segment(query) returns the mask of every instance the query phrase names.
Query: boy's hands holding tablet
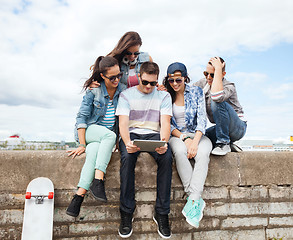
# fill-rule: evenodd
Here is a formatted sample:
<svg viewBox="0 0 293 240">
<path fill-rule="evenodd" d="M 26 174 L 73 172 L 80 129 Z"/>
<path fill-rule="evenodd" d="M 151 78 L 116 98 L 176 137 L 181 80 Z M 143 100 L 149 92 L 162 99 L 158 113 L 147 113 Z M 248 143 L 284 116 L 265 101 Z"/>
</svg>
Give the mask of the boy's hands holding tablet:
<svg viewBox="0 0 293 240">
<path fill-rule="evenodd" d="M 163 137 L 162 141 L 165 142 L 165 144 L 162 146 L 155 149 L 155 151 L 159 154 L 163 154 L 167 151 L 168 147 L 167 142 L 166 144 L 165 139 Z"/>
<path fill-rule="evenodd" d="M 130 141 L 130 142 L 126 144 L 126 149 L 128 153 L 134 153 L 141 150 L 140 149 L 140 148 L 132 143 L 134 142 L 132 141 Z"/>
<path fill-rule="evenodd" d="M 167 144 L 164 140 L 160 141 L 161 140 L 139 140 L 135 139 L 133 142 L 133 146 L 139 147 L 137 148 L 140 149 L 136 151 L 139 151 L 152 152 L 156 151 L 159 154 L 164 154 L 167 150 L 168 149 Z"/>
</svg>

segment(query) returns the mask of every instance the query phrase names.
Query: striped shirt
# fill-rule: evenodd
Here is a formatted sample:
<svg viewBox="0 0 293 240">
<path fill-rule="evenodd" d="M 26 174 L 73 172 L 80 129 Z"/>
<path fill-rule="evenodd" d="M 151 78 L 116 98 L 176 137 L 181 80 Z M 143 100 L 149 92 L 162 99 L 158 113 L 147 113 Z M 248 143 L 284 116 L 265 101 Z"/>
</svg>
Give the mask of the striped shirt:
<svg viewBox="0 0 293 240">
<path fill-rule="evenodd" d="M 118 105 L 116 111 L 117 116 L 121 115 L 125 115 L 129 116 L 129 131 L 141 134 L 156 133 L 160 131 L 160 115 L 167 115 L 172 116 L 172 103 L 170 94 L 164 91 L 159 91 L 155 88 L 151 93 L 145 94 L 139 91 L 136 86 L 127 89 L 121 93 L 118 101 Z"/>
<path fill-rule="evenodd" d="M 115 109 L 113 104 L 113 100 L 109 100 L 109 102 L 107 108 L 106 113 L 103 119 L 99 125 L 104 126 L 109 129 L 112 129 L 115 123 Z"/>
</svg>

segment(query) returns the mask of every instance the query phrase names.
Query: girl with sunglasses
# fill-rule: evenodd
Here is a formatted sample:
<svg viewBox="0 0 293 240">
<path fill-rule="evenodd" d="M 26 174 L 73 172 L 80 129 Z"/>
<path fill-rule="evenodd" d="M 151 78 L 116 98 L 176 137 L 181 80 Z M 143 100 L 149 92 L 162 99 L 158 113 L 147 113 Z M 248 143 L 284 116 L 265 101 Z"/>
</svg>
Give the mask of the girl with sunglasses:
<svg viewBox="0 0 293 240">
<path fill-rule="evenodd" d="M 71 202 L 66 212 L 69 216 L 78 217 L 81 205 L 83 201 L 85 193 L 89 190 L 93 195 L 95 199 L 103 202 L 107 201 L 104 184 L 105 182 L 104 176 L 111 157 L 113 148 L 116 142 L 116 135 L 118 132 L 118 124 L 116 120 L 115 113 L 118 101 L 118 97 L 121 91 L 121 87 L 119 82 L 122 76 L 117 59 L 109 56 L 105 57 L 101 56 L 96 59 L 91 77 L 85 82 L 83 88 L 86 92 L 83 98 L 76 120 L 75 137 L 79 144 L 78 148 L 69 152 L 68 156 L 76 157 L 86 152 L 86 159 L 82 169 L 78 185 L 78 189 Z M 100 88 L 88 89 L 93 80 L 100 83 Z"/>
<path fill-rule="evenodd" d="M 187 85 L 190 82 L 185 65 L 178 62 L 170 64 L 167 70 L 167 76 L 163 79 L 163 84 L 171 95 L 173 106 L 173 116 L 171 120 L 171 136 L 169 143 L 175 159 L 177 170 L 182 182 L 185 192 L 188 196 L 187 201 L 181 213 L 186 217 L 186 221 L 191 225 L 195 227 L 199 227 L 199 222 L 203 216 L 203 210 L 205 206 L 205 202 L 201 197 L 208 170 L 209 158 L 212 147 L 212 143 L 208 138 L 204 136 L 206 125 L 206 114 L 204 94 L 201 88 Z M 189 160 L 194 159 L 195 163 L 193 168 Z"/>
<path fill-rule="evenodd" d="M 108 55 L 113 57 L 117 59 L 120 65 L 121 73 L 122 71 L 123 75 L 121 79 L 121 83 L 126 88 L 138 85 L 139 83 L 138 72 L 139 74 L 140 67 L 143 62 L 152 61 L 152 59 L 147 52 L 140 52 L 140 48 L 142 44 L 142 40 L 140 36 L 137 32 L 131 31 L 127 32 L 121 37 L 116 46 Z"/>
<path fill-rule="evenodd" d="M 121 71 L 123 74 L 120 82 L 123 90 L 130 87 L 135 86 L 139 84 L 139 80 L 138 76 L 141 64 L 148 61 L 152 61 L 151 57 L 148 53 L 144 52 L 140 52 L 140 48 L 142 44 L 141 36 L 136 32 L 131 31 L 127 32 L 121 37 L 116 46 L 108 55 L 113 57 L 118 60 Z M 89 86 L 92 88 L 99 87 L 99 83 L 94 82 Z"/>
</svg>

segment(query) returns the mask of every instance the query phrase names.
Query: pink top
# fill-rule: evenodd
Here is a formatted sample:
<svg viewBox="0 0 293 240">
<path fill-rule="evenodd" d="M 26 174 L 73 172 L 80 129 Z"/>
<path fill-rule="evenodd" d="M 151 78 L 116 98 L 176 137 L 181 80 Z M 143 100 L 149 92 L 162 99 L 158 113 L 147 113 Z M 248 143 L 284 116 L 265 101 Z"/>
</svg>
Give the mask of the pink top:
<svg viewBox="0 0 293 240">
<path fill-rule="evenodd" d="M 135 73 L 135 69 L 129 69 L 129 75 L 127 81 L 127 88 L 138 85 L 139 84 L 138 79 Z"/>
</svg>

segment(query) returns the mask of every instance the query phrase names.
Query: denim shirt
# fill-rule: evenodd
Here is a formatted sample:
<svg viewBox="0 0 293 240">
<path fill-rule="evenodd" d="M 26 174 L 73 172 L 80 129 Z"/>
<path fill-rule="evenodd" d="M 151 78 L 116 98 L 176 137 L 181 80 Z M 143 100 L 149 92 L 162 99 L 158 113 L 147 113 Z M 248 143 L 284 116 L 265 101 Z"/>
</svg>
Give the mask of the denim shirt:
<svg viewBox="0 0 293 240">
<path fill-rule="evenodd" d="M 125 90 L 127 87 L 127 81 L 129 74 L 129 65 L 124 64 L 126 63 L 121 62 L 120 66 L 120 70 L 123 74 L 122 78 L 121 78 L 120 82 L 122 85 L 122 90 Z M 138 74 L 140 70 L 140 68 L 143 62 L 149 61 L 149 54 L 145 52 L 141 52 L 138 57 L 138 59 L 134 69 L 135 69 L 135 73 L 137 77 L 138 80 Z"/>
<path fill-rule="evenodd" d="M 78 140 L 77 129 L 82 128 L 86 128 L 91 125 L 94 124 L 98 125 L 103 119 L 106 113 L 108 104 L 110 99 L 110 97 L 108 93 L 104 82 L 102 80 L 101 86 L 97 88 L 93 88 L 92 90 L 87 90 L 85 95 L 83 97 L 82 103 L 76 118 L 75 133 L 75 138 L 77 142 Z M 119 83 L 116 91 L 113 98 L 113 104 L 115 109 L 117 108 L 118 100 L 119 95 L 121 91 L 121 87 L 120 83 Z M 118 131 L 118 122 L 116 116 L 116 120 L 113 130 L 117 135 Z"/>
<path fill-rule="evenodd" d="M 191 86 L 185 84 L 184 98 L 185 106 L 185 121 L 187 132 L 194 133 L 198 130 L 205 134 L 205 130 L 207 122 L 206 115 L 206 111 L 205 100 L 204 96 L 203 91 L 200 87 L 194 86 L 189 87 Z M 182 130 L 176 123 L 175 117 L 173 116 L 171 120 L 171 132 L 177 128 L 180 132 Z"/>
</svg>

